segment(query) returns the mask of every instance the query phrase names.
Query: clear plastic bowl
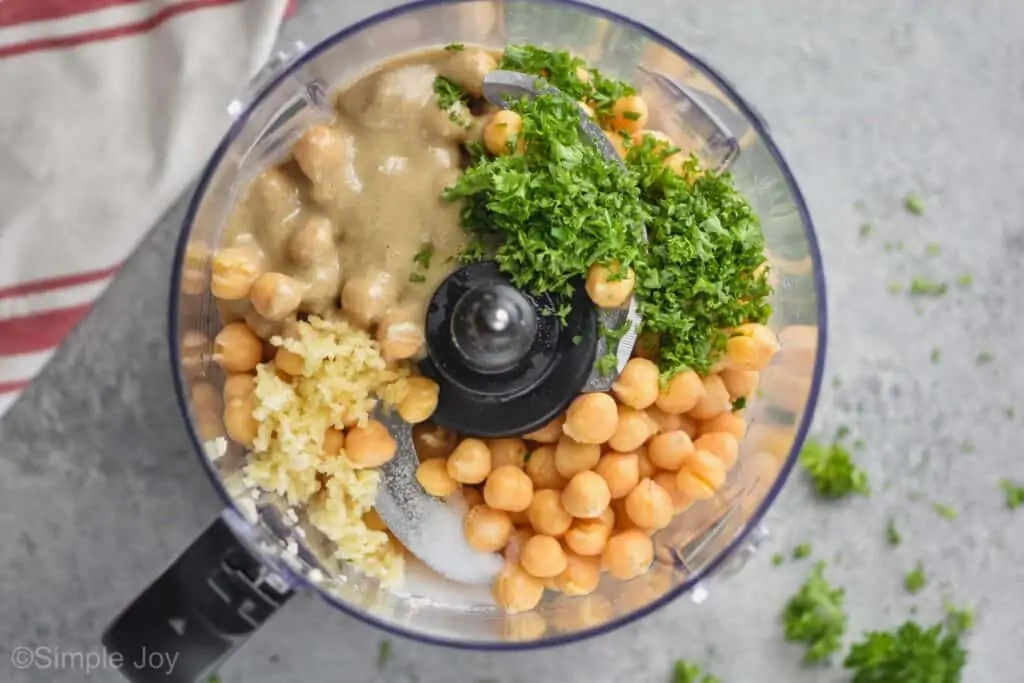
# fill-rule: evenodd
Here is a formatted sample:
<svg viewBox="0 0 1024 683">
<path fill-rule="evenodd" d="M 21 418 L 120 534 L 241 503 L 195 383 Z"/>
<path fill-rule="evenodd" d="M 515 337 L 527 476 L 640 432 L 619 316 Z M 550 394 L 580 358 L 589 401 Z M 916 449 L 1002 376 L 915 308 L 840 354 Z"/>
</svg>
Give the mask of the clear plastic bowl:
<svg viewBox="0 0 1024 683">
<path fill-rule="evenodd" d="M 626 17 L 575 2 L 418 2 L 380 14 L 341 31 L 301 55 L 279 59 L 247 97 L 232 105 L 236 120 L 202 175 L 178 245 L 170 310 L 170 334 L 176 386 L 197 454 L 228 509 L 223 518 L 273 577 L 293 588 L 314 590 L 340 610 L 390 632 L 428 642 L 472 648 L 517 649 L 565 643 L 596 635 L 636 620 L 684 594 L 703 599 L 708 579 L 738 570 L 765 534 L 759 523 L 789 474 L 810 422 L 823 370 L 826 312 L 821 260 L 807 208 L 787 165 L 768 134 L 766 124 L 720 76 L 684 48 Z M 208 254 L 215 248 L 237 195 L 257 172 L 278 159 L 306 126 L 330 115 L 329 92 L 397 54 L 458 41 L 501 48 L 508 43 L 528 43 L 572 51 L 603 71 L 636 84 L 651 107 L 651 127 L 699 141 L 702 156 L 712 165 L 728 168 L 762 220 L 775 286 L 770 325 L 780 337 L 783 349 L 763 375 L 759 392 L 746 411 L 752 428 L 742 444 L 739 463 L 715 498 L 692 507 L 655 536 L 656 561 L 649 574 L 624 584 L 605 578 L 596 594 L 581 599 L 549 594 L 532 616 L 506 617 L 498 608 L 397 596 L 329 557 L 320 535 L 273 496 L 247 490 L 242 478 L 243 453 L 233 447 L 218 456 L 218 442 L 203 440 L 218 433 L 218 410 L 193 399 L 204 382 L 219 389 L 224 377 L 211 359 L 210 342 L 220 325 L 208 286 Z"/>
</svg>

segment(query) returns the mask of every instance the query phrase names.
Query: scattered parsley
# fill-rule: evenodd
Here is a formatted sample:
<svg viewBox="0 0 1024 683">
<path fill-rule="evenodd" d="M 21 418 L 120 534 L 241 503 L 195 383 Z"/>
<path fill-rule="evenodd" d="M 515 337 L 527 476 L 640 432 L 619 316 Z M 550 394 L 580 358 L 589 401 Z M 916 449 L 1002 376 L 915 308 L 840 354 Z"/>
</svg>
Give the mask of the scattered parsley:
<svg viewBox="0 0 1024 683">
<path fill-rule="evenodd" d="M 854 493 L 866 495 L 870 492 L 866 474 L 852 460 L 849 451 L 839 443 L 824 445 L 813 440 L 807 440 L 799 456 L 800 461 L 812 479 L 818 494 L 832 498 L 839 498 Z"/>
<path fill-rule="evenodd" d="M 409 282 L 414 283 L 422 283 L 426 281 L 426 277 L 420 273 L 412 273 L 409 277 Z"/>
<path fill-rule="evenodd" d="M 1016 484 L 1008 478 L 1000 478 L 999 485 L 1005 497 L 1006 505 L 1010 510 L 1014 510 L 1024 503 L 1024 485 Z"/>
<path fill-rule="evenodd" d="M 799 560 L 810 556 L 812 549 L 810 543 L 803 543 L 796 546 L 793 551 L 792 556 L 793 560 Z"/>
<path fill-rule="evenodd" d="M 909 194 L 905 197 L 904 204 L 904 208 L 910 213 L 916 216 L 920 216 L 924 214 L 925 209 L 923 201 L 920 197 L 914 194 Z"/>
<path fill-rule="evenodd" d="M 981 366 L 987 365 L 991 363 L 995 360 L 995 356 L 989 352 L 985 351 L 977 354 L 975 361 L 976 365 Z"/>
<path fill-rule="evenodd" d="M 941 349 L 937 348 L 933 348 L 930 355 L 931 363 L 935 365 L 939 364 L 941 357 Z"/>
<path fill-rule="evenodd" d="M 682 660 L 676 660 L 672 677 L 672 683 L 720 683 L 720 679 L 710 674 L 704 673 L 698 665 Z"/>
<path fill-rule="evenodd" d="M 948 289 L 947 283 L 933 281 L 921 278 L 914 278 L 911 283 L 909 290 L 909 294 L 913 296 L 925 296 L 938 297 L 944 295 Z"/>
<path fill-rule="evenodd" d="M 888 544 L 894 547 L 900 545 L 902 541 L 902 537 L 895 525 L 895 522 L 893 518 L 889 518 L 886 525 L 885 533 Z"/>
<path fill-rule="evenodd" d="M 926 254 L 929 256 L 937 256 L 941 254 L 941 248 L 939 244 L 932 242 L 927 245 L 926 250 Z"/>
<path fill-rule="evenodd" d="M 803 660 L 806 664 L 826 661 L 841 648 L 842 637 L 845 633 L 847 618 L 844 608 L 844 589 L 832 587 L 824 577 L 824 562 L 818 562 L 807 580 L 784 608 L 782 619 L 786 641 L 804 643 L 807 647 Z"/>
<path fill-rule="evenodd" d="M 436 95 L 439 108 L 443 110 L 449 110 L 459 102 L 464 102 L 468 97 L 468 93 L 460 86 L 451 80 L 441 76 L 437 76 L 434 81 L 433 88 Z"/>
<path fill-rule="evenodd" d="M 859 235 L 862 239 L 868 237 L 873 230 L 873 226 L 869 223 L 865 223 L 860 226 Z"/>
<path fill-rule="evenodd" d="M 595 366 L 598 373 L 603 376 L 611 376 L 617 371 L 618 363 L 617 355 L 612 352 L 607 353 L 596 361 Z"/>
<path fill-rule="evenodd" d="M 377 665 L 378 670 L 382 671 L 386 668 L 392 657 L 392 645 L 390 640 L 383 640 L 379 642 L 378 650 Z"/>
<path fill-rule="evenodd" d="M 926 630 L 913 621 L 908 621 L 893 631 L 876 631 L 865 634 L 864 639 L 852 647 L 843 664 L 844 668 L 853 672 L 851 683 L 959 683 L 968 656 L 959 643 L 962 632 L 958 632 L 953 624 L 939 623 Z"/>
<path fill-rule="evenodd" d="M 904 577 L 904 587 L 910 594 L 917 594 L 925 586 L 927 582 L 922 563 L 919 560 L 914 569 L 906 573 Z"/>
<path fill-rule="evenodd" d="M 747 400 L 746 396 L 742 396 L 732 402 L 732 411 L 735 412 L 741 411 L 746 408 Z"/>
<path fill-rule="evenodd" d="M 957 509 L 947 504 L 937 502 L 933 504 L 933 510 L 940 516 L 947 520 L 955 520 L 958 515 Z"/>
<path fill-rule="evenodd" d="M 456 43 L 451 43 L 446 46 L 444 50 L 454 52 L 460 52 L 465 50 L 465 44 L 454 42 Z"/>
<path fill-rule="evenodd" d="M 964 273 L 957 277 L 956 282 L 957 286 L 961 288 L 965 288 L 970 287 L 973 283 L 973 276 L 969 273 Z"/>
<path fill-rule="evenodd" d="M 425 270 L 430 268 L 431 260 L 434 253 L 434 249 L 433 245 L 427 244 L 418 251 L 413 260 L 420 267 Z"/>
<path fill-rule="evenodd" d="M 771 562 L 772 566 L 779 566 L 784 562 L 784 557 L 782 553 L 776 552 L 772 557 Z"/>
<path fill-rule="evenodd" d="M 969 607 L 958 608 L 947 599 L 943 599 L 946 616 L 946 627 L 950 633 L 958 637 L 969 631 L 973 628 L 974 620 L 974 616 L 973 609 Z"/>
</svg>

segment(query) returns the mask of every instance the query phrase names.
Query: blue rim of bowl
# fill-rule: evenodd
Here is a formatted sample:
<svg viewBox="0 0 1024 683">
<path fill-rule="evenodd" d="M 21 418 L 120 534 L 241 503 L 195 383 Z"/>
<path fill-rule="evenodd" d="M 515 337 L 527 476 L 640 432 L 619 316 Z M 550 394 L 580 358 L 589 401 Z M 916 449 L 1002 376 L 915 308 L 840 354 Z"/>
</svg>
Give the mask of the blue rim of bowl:
<svg viewBox="0 0 1024 683">
<path fill-rule="evenodd" d="M 570 6 L 636 30 L 694 63 L 741 111 L 764 142 L 784 178 L 802 222 L 812 263 L 818 310 L 818 344 L 810 392 L 791 450 L 774 483 L 745 525 L 722 551 L 704 567 L 664 595 L 641 607 L 599 626 L 539 640 L 523 642 L 497 641 L 469 641 L 406 630 L 341 601 L 296 575 L 292 576 L 346 614 L 393 635 L 433 645 L 480 651 L 520 651 L 570 644 L 608 633 L 638 620 L 669 604 L 717 572 L 759 524 L 787 481 L 806 438 L 817 406 L 824 371 L 827 346 L 827 301 L 821 255 L 810 214 L 802 194 L 788 165 L 769 134 L 764 120 L 736 91 L 734 87 L 699 57 L 653 29 L 615 12 L 576 0 L 513 0 L 517 2 Z M 446 4 L 452 4 L 452 0 L 416 0 L 363 19 L 326 38 L 280 71 L 256 94 L 232 124 L 205 167 L 189 204 L 183 226 L 191 226 L 210 180 L 232 142 L 238 137 L 253 109 L 270 93 L 301 67 L 341 41 L 379 23 L 408 13 Z M 179 336 L 178 322 L 181 278 L 190 231 L 183 229 L 176 248 L 172 271 L 168 325 L 171 369 L 177 400 L 196 454 L 213 486 L 228 507 L 235 510 L 234 502 L 209 464 L 189 414 L 177 340 Z M 454 0 L 460 4 L 477 0 Z"/>
</svg>

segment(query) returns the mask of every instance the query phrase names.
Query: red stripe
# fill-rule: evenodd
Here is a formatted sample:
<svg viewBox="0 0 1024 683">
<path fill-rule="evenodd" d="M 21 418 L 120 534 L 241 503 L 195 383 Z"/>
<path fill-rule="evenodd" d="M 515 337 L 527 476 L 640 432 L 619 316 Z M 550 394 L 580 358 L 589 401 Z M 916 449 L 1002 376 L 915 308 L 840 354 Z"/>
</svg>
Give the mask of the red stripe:
<svg viewBox="0 0 1024 683">
<path fill-rule="evenodd" d="M 30 52 L 67 48 L 94 42 L 99 42 L 150 31 L 172 18 L 182 14 L 201 9 L 238 3 L 242 0 L 186 0 L 188 1 L 164 8 L 145 19 L 133 24 L 85 32 L 79 34 L 33 40 L 0 48 L 0 59 Z"/>
<path fill-rule="evenodd" d="M 4 382 L 0 382 L 0 394 L 15 392 L 24 389 L 31 382 L 28 380 L 18 380 L 20 381 Z"/>
<path fill-rule="evenodd" d="M 0 0 L 0 27 L 40 21 L 47 21 L 100 10 L 115 6 L 139 2 L 142 0 Z"/>
<path fill-rule="evenodd" d="M 91 308 L 92 303 L 81 305 L 0 321 L 0 356 L 32 353 L 54 347 L 59 344 Z"/>
<path fill-rule="evenodd" d="M 11 286 L 0 290 L 0 300 L 17 296 L 22 296 L 94 282 L 110 277 L 121 267 L 120 265 L 105 269 L 74 274 L 43 279 Z"/>
</svg>

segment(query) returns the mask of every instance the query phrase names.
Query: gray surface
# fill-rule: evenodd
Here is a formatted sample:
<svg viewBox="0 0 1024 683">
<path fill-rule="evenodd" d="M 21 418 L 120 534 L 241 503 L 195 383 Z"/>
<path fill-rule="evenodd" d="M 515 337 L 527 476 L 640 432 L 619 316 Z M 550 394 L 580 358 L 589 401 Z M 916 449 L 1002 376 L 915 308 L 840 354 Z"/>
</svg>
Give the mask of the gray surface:
<svg viewBox="0 0 1024 683">
<path fill-rule="evenodd" d="M 400 642 L 388 672 L 378 676 L 374 661 L 380 634 L 306 596 L 294 600 L 227 665 L 224 681 L 503 681 L 665 681 L 672 659 L 683 656 L 710 663 L 726 683 L 847 680 L 840 672 L 801 669 L 797 650 L 782 644 L 776 615 L 809 565 L 769 566 L 770 553 L 811 539 L 818 557 L 842 556 L 832 574 L 849 589 L 851 630 L 896 624 L 917 604 L 923 619 L 939 615 L 942 592 L 979 605 L 966 681 L 1001 683 L 1023 679 L 1024 509 L 1014 516 L 1003 507 L 994 482 L 1004 474 L 1024 478 L 1018 435 L 1022 418 L 1008 419 L 1003 407 L 1024 401 L 1024 370 L 1015 362 L 1024 334 L 1018 303 L 1024 282 L 1024 160 L 1024 4 L 1007 0 L 837 3 L 809 0 L 715 3 L 622 0 L 603 4 L 626 11 L 687 43 L 719 67 L 767 117 L 811 204 L 827 263 L 832 324 L 829 375 L 841 377 L 842 389 L 824 391 L 817 425 L 824 432 L 844 423 L 869 443 L 862 457 L 879 490 L 872 498 L 833 505 L 813 503 L 804 480 L 794 479 L 769 517 L 776 538 L 740 575 L 713 589 L 710 601 L 697 607 L 685 599 L 632 626 L 583 644 L 521 655 L 469 654 Z M 218 503 L 188 449 L 170 389 L 164 335 L 166 280 L 179 211 L 163 221 L 55 361 L 0 426 L 0 651 L 27 644 L 94 651 L 100 630 L 132 594 L 148 582 L 216 512 Z M 886 282 L 920 273 L 949 277 L 965 269 L 975 273 L 975 287 L 921 307 L 886 292 Z M 288 31 L 313 26 L 318 34 L 391 3 L 363 1 L 318 17 L 309 5 Z M 6 655 L 0 659 L 0 681 L 81 681 L 82 671 L 10 672 Z M 933 582 L 916 600 L 904 595 L 900 576 L 920 557 Z M 896 551 L 885 546 L 881 528 L 894 513 L 907 539 Z M 924 196 L 928 214 L 915 219 L 900 208 L 909 189 Z M 957 505 L 962 515 L 951 524 L 931 512 L 932 499 Z M 996 354 L 993 365 L 977 368 L 973 358 L 984 349 Z M 856 236 L 865 215 L 876 227 L 868 241 Z M 922 256 L 929 240 L 943 245 L 938 258 Z M 885 240 L 904 241 L 903 253 L 884 253 Z M 931 347 L 943 348 L 941 365 L 928 362 Z M 971 455 L 958 451 L 965 437 L 976 445 Z M 103 672 L 88 680 L 114 679 Z"/>
</svg>

